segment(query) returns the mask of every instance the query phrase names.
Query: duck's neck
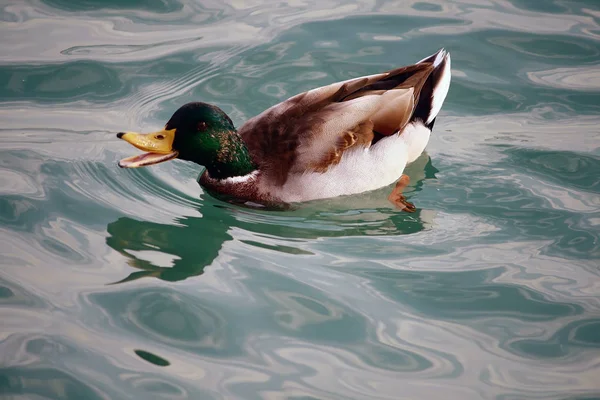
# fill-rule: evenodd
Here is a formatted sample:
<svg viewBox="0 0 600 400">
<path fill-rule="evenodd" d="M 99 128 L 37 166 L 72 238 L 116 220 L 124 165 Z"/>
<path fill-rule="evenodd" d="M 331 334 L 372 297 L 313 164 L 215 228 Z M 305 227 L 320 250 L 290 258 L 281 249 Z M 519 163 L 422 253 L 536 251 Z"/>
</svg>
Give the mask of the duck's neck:
<svg viewBox="0 0 600 400">
<path fill-rule="evenodd" d="M 257 169 L 250 155 L 248 148 L 240 136 L 236 131 L 225 131 L 221 132 L 210 133 L 205 142 L 203 151 L 198 155 L 199 159 L 196 162 L 205 166 L 211 178 L 220 180 L 235 177 L 247 175 Z"/>
</svg>

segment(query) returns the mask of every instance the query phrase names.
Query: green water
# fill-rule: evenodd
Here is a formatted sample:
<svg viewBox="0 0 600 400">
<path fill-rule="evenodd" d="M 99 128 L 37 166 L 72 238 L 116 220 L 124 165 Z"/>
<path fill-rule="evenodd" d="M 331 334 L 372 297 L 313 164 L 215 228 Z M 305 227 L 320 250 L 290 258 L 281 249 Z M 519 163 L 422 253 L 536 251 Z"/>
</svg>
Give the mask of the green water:
<svg viewBox="0 0 600 400">
<path fill-rule="evenodd" d="M 600 8 L 598 0 L 315 1 L 83 0 L 0 1 L 0 398 L 15 399 L 600 399 Z M 159 129 L 174 110 L 188 101 L 201 100 L 223 107 L 237 125 L 291 95 L 314 87 L 415 62 L 443 47 L 451 52 L 453 81 L 425 154 L 407 169 L 412 181 L 407 196 L 418 208 L 417 214 L 398 213 L 386 200 L 390 188 L 360 195 L 309 203 L 283 213 L 247 209 L 214 200 L 196 184 L 199 167 L 179 161 L 139 170 L 120 170 L 115 163 L 136 151 L 115 137 L 116 131 Z"/>
</svg>

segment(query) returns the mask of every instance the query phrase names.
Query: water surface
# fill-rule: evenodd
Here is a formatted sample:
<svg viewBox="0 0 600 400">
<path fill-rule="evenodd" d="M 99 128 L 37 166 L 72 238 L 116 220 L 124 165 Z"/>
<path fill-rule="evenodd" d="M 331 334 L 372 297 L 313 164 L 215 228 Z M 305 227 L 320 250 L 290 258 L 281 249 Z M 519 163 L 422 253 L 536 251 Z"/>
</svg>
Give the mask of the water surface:
<svg viewBox="0 0 600 400">
<path fill-rule="evenodd" d="M 107 1 L 28 0 L 0 5 L 0 266 L 0 397 L 12 399 L 591 399 L 600 397 L 600 11 L 595 0 L 342 1 Z M 398 212 L 386 200 L 390 187 L 360 195 L 307 203 L 293 210 L 274 212 L 236 207 L 213 199 L 196 184 L 199 168 L 179 160 L 140 170 L 120 170 L 115 162 L 132 154 L 132 148 L 114 137 L 116 131 L 159 129 L 178 106 L 195 99 L 217 104 L 238 124 L 289 96 L 314 87 L 415 62 L 443 47 L 452 53 L 453 82 L 425 154 L 406 170 L 412 180 L 407 196 L 419 209 L 414 215 Z"/>
</svg>

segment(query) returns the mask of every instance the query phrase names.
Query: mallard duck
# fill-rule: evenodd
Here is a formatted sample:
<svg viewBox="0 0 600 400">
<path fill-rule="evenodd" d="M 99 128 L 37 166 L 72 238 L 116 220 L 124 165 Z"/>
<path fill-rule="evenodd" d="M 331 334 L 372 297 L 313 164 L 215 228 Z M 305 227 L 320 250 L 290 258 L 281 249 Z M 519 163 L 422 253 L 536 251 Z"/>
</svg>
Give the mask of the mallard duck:
<svg viewBox="0 0 600 400">
<path fill-rule="evenodd" d="M 212 194 L 243 202 L 263 204 L 286 204 L 354 194 L 373 190 L 398 182 L 389 197 L 390 202 L 407 211 L 414 211 L 415 207 L 400 194 L 408 182 L 408 176 L 402 174 L 405 166 L 419 157 L 426 147 L 435 121 L 447 94 L 451 78 L 449 53 L 442 49 L 415 64 L 382 73 L 350 79 L 300 93 L 268 109 L 249 120 L 237 130 L 232 121 L 219 107 L 201 102 L 194 102 L 183 105 L 175 112 L 161 131 L 144 134 L 122 131 L 116 135 L 146 153 L 121 160 L 118 166 L 125 168 L 148 166 L 176 158 L 194 162 L 205 167 L 198 182 Z"/>
</svg>

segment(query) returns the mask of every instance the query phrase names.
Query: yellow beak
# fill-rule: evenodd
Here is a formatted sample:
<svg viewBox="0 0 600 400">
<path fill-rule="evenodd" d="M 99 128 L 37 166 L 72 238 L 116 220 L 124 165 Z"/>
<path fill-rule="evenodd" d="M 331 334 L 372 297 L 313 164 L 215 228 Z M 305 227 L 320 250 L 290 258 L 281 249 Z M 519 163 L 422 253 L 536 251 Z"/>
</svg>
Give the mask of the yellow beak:
<svg viewBox="0 0 600 400">
<path fill-rule="evenodd" d="M 120 132 L 116 136 L 126 141 L 135 147 L 147 152 L 143 154 L 126 158 L 119 161 L 119 166 L 123 168 L 136 168 L 160 163 L 178 157 L 178 152 L 173 150 L 172 146 L 175 136 L 176 129 L 164 130 L 156 132 L 144 134 L 132 132 Z"/>
</svg>

